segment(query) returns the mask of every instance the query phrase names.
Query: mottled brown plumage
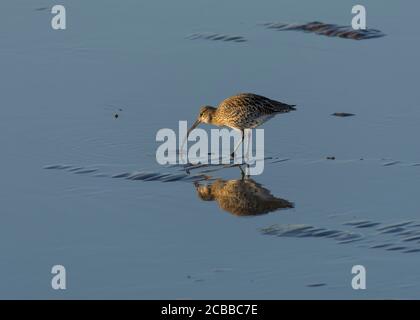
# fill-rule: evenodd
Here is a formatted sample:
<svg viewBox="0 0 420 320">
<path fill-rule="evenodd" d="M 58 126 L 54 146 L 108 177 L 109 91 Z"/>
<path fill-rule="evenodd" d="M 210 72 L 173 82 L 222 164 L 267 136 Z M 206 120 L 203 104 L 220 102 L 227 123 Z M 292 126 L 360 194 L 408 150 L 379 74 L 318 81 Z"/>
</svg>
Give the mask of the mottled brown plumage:
<svg viewBox="0 0 420 320">
<path fill-rule="evenodd" d="M 219 124 L 233 128 L 242 130 L 245 129 L 249 129 L 257 127 L 275 115 L 281 113 L 289 112 L 296 109 L 293 106 L 258 95 L 249 93 L 242 93 L 228 98 L 221 102 L 215 112 L 213 118 L 213 122 L 217 125 Z"/>
<path fill-rule="evenodd" d="M 187 135 L 201 123 L 205 123 L 220 126 L 226 126 L 241 131 L 242 135 L 242 142 L 244 138 L 244 130 L 256 128 L 276 115 L 282 113 L 286 113 L 295 110 L 294 105 L 290 105 L 255 94 L 251 93 L 242 93 L 228 98 L 222 101 L 217 108 L 210 106 L 205 106 L 200 109 L 199 115 L 196 121 L 188 131 Z"/>
<path fill-rule="evenodd" d="M 211 184 L 205 185 L 195 184 L 199 198 L 205 201 L 216 201 L 222 209 L 235 215 L 240 216 L 258 215 L 267 213 L 281 209 L 293 208 L 294 207 L 293 203 L 283 199 L 274 197 L 271 192 L 258 183 L 253 180 L 248 178 L 249 179 L 233 180 L 225 180 L 219 179 Z"/>
</svg>

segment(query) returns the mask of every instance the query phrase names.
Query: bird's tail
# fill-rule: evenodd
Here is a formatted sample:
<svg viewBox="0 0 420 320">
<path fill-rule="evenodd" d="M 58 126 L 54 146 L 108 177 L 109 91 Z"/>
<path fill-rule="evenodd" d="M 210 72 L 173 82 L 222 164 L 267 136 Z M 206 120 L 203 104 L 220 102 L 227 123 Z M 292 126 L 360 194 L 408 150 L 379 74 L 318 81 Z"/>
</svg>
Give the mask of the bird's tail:
<svg viewBox="0 0 420 320">
<path fill-rule="evenodd" d="M 296 110 L 295 106 L 297 105 L 291 105 L 284 103 L 276 101 L 273 102 L 275 103 L 271 103 L 274 105 L 273 108 L 275 112 L 286 113 L 291 111 L 295 111 Z"/>
</svg>

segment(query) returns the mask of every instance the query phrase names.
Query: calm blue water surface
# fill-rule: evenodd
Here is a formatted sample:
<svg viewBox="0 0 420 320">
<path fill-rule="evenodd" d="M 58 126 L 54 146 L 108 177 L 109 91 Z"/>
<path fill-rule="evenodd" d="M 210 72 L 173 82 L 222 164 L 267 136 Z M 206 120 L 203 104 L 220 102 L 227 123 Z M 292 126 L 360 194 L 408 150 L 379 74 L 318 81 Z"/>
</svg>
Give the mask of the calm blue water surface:
<svg viewBox="0 0 420 320">
<path fill-rule="evenodd" d="M 420 150 L 418 146 L 420 111 L 419 69 L 420 43 L 418 24 L 419 1 L 406 1 L 398 5 L 366 0 L 368 27 L 380 29 L 387 36 L 377 39 L 357 41 L 291 31 L 283 32 L 265 29 L 259 23 L 320 21 L 348 26 L 354 1 L 249 1 L 133 1 L 61 1 L 67 8 L 67 31 L 52 30 L 50 9 L 55 1 L 6 1 L 0 3 L 1 161 L 0 205 L 0 298 L 171 298 L 238 298 L 418 298 L 420 252 L 405 252 L 420 248 L 419 240 L 403 241 L 410 235 L 417 235 L 419 222 Z M 216 201 L 202 201 L 192 181 L 160 182 L 110 178 L 114 174 L 147 170 L 153 172 L 176 172 L 176 168 L 164 168 L 155 163 L 156 133 L 160 128 L 178 128 L 178 120 L 194 121 L 200 105 L 217 105 L 222 99 L 239 92 L 253 92 L 299 106 L 298 111 L 277 117 L 264 125 L 266 156 L 290 160 L 281 162 L 266 161 L 264 174 L 252 178 L 275 196 L 295 203 L 295 208 L 257 216 L 241 217 L 224 210 Z M 302 225 L 359 234 L 361 240 L 345 243 L 328 236 L 267 235 L 260 229 L 275 225 Z M 62 263 L 67 269 L 67 291 L 51 290 L 51 266 Z M 186 38 L 191 34 L 203 32 L 237 35 L 248 40 L 240 43 Z M 353 290 L 351 268 L 358 263 L 367 268 L 367 290 Z M 240 171 L 234 168 L 210 173 L 213 177 L 228 180 L 240 179 Z M 410 225 L 387 234 L 378 229 L 384 225 L 412 221 Z M 98 171 L 47 170 L 43 167 L 58 164 Z M 351 112 L 357 116 L 346 118 L 331 117 L 333 112 Z M 374 224 L 358 227 L 346 223 L 361 220 Z M 382 244 L 390 245 L 384 248 L 373 248 Z"/>
</svg>

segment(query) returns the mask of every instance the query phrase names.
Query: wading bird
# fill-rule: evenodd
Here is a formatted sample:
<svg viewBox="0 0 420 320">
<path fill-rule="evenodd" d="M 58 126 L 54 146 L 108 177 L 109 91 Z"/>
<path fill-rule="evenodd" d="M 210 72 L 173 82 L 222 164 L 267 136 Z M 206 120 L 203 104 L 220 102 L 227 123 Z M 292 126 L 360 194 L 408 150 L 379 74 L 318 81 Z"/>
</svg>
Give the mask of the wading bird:
<svg viewBox="0 0 420 320">
<path fill-rule="evenodd" d="M 201 123 L 205 123 L 220 126 L 225 126 L 236 130 L 240 130 L 242 138 L 230 156 L 234 158 L 234 153 L 244 140 L 244 130 L 256 128 L 276 115 L 280 113 L 286 113 L 295 110 L 294 106 L 277 101 L 258 95 L 250 93 L 242 93 L 231 97 L 230 97 L 222 101 L 217 108 L 210 106 L 205 106 L 201 107 L 199 115 L 197 119 L 187 133 L 187 138 L 192 130 L 193 130 Z"/>
</svg>

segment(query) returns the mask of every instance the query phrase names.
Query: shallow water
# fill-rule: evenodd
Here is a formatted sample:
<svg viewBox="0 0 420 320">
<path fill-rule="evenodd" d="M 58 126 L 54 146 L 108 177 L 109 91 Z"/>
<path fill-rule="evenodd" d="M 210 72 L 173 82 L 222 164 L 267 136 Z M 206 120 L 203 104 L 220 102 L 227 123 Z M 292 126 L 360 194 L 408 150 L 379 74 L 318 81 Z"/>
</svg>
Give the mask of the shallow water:
<svg viewBox="0 0 420 320">
<path fill-rule="evenodd" d="M 419 63 L 418 2 L 408 1 L 397 7 L 374 1 L 363 1 L 368 11 L 368 27 L 383 31 L 386 37 L 356 41 L 294 31 L 280 32 L 260 26 L 267 22 L 304 23 L 315 21 L 349 26 L 353 2 L 326 0 L 320 4 L 309 1 L 231 1 L 227 2 L 187 1 L 62 1 L 67 9 L 67 31 L 51 30 L 49 9 L 54 1 L 6 1 L 0 3 L 1 133 L 1 182 L 0 271 L 0 298 L 362 298 L 418 298 L 420 254 L 418 192 L 420 173 L 420 150 L 418 146 L 418 125 L 420 118 Z M 264 173 L 245 183 L 238 168 L 195 168 L 187 177 L 181 167 L 159 166 L 155 159 L 157 129 L 178 127 L 178 120 L 194 121 L 200 105 L 217 103 L 236 92 L 253 92 L 296 105 L 299 111 L 279 116 L 264 125 L 266 160 Z M 67 271 L 67 290 L 57 292 L 50 287 L 52 265 L 63 264 Z M 351 267 L 360 264 L 367 268 L 367 290 L 351 289 Z M 294 204 L 294 208 L 266 209 L 272 197 Z M 222 39 L 191 39 L 192 34 L 223 35 Z M 233 186 L 234 201 L 222 196 L 225 185 Z M 334 117 L 332 113 L 353 113 L 352 117 Z M 222 41 L 236 36 L 247 41 Z M 245 202 L 246 206 L 238 209 L 232 204 Z M 211 189 L 213 197 L 199 195 Z"/>
</svg>

